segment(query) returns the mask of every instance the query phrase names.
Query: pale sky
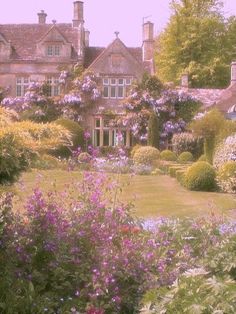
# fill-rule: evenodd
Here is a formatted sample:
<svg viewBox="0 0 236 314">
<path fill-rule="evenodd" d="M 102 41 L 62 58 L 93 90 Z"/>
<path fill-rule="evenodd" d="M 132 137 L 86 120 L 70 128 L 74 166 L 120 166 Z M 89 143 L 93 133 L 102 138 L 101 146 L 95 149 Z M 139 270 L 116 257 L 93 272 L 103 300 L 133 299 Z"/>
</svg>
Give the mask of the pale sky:
<svg viewBox="0 0 236 314">
<path fill-rule="evenodd" d="M 143 18 L 149 16 L 146 20 L 151 20 L 155 25 L 155 34 L 163 29 L 167 22 L 170 14 L 169 7 L 169 0 L 84 0 L 84 11 L 85 27 L 90 30 L 90 46 L 107 46 L 115 37 L 114 32 L 119 31 L 121 40 L 128 46 L 140 46 L 142 39 L 142 24 Z M 37 13 L 42 9 L 48 14 L 47 21 L 50 22 L 54 19 L 59 23 L 71 23 L 73 16 L 73 0 L 1 0 L 0 19 L 0 24 L 15 23 L 37 23 L 38 18 Z M 228 15 L 236 15 L 236 0 L 225 0 L 224 12 Z"/>
</svg>

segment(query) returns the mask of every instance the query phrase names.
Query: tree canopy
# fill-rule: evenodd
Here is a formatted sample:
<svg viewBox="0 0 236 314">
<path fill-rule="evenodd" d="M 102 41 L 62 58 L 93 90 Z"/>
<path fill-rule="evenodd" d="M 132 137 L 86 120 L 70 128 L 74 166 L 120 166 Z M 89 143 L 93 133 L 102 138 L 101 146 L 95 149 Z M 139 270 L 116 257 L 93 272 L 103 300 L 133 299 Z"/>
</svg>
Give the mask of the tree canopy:
<svg viewBox="0 0 236 314">
<path fill-rule="evenodd" d="M 232 60 L 234 59 L 236 50 L 236 39 L 235 35 L 236 23 L 236 17 L 225 18 L 222 10 L 223 6 L 222 1 L 216 0 L 172 0 L 170 5 L 172 13 L 168 24 L 164 31 L 157 37 L 156 57 L 157 73 L 161 80 L 179 83 L 182 74 L 187 73 L 189 74 L 190 83 L 192 87 L 224 87 L 228 85 L 229 81 L 229 67 Z"/>
</svg>

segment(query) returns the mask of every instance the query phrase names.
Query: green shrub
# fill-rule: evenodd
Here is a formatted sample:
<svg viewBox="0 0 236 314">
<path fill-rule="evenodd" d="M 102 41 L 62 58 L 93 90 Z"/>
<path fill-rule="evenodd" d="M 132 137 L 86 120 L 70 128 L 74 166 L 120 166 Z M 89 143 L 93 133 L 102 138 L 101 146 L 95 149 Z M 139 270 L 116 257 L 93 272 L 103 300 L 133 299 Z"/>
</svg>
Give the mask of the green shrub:
<svg viewBox="0 0 236 314">
<path fill-rule="evenodd" d="M 151 146 L 158 148 L 159 148 L 160 134 L 160 128 L 159 126 L 160 122 L 157 116 L 157 114 L 153 113 L 150 116 L 148 124 L 148 145 Z"/>
<path fill-rule="evenodd" d="M 150 165 L 154 165 L 156 160 L 159 158 L 160 154 L 159 150 L 153 147 L 149 146 L 143 146 L 136 150 L 136 151 L 134 154 L 133 161 L 134 159 L 134 163 L 139 164 Z"/>
<path fill-rule="evenodd" d="M 207 161 L 207 159 L 205 155 L 204 154 L 200 156 L 198 160 L 199 161 Z"/>
<path fill-rule="evenodd" d="M 72 143 L 73 143 L 71 147 L 65 146 L 60 146 L 59 148 L 52 152 L 53 155 L 58 156 L 63 158 L 67 158 L 72 155 L 72 151 L 79 147 L 84 147 L 84 133 L 83 129 L 77 122 L 67 119 L 62 118 L 55 121 L 56 124 L 60 125 L 66 129 L 72 134 L 72 139 L 71 137 Z"/>
<path fill-rule="evenodd" d="M 214 168 L 207 162 L 201 161 L 199 161 L 194 163 L 187 169 L 185 177 L 185 185 L 189 190 L 202 191 L 212 191 L 214 190 L 216 186 L 215 181 L 216 174 Z"/>
<path fill-rule="evenodd" d="M 30 162 L 33 152 L 26 148 L 17 137 L 14 133 L 5 133 L 0 136 L 0 184 L 5 184 L 12 183 L 17 180 L 21 172 L 25 170 L 29 167 Z"/>
<path fill-rule="evenodd" d="M 183 185 L 184 185 L 185 177 L 186 169 L 184 170 L 185 169 L 180 170 L 180 169 L 176 171 L 176 178 L 179 183 Z"/>
<path fill-rule="evenodd" d="M 230 193 L 236 193 L 236 162 L 234 161 L 229 161 L 227 162 L 221 166 L 217 174 L 217 182 L 222 191 Z"/>
<path fill-rule="evenodd" d="M 177 157 L 175 153 L 169 150 L 165 150 L 161 152 L 160 155 L 160 159 L 167 161 L 176 161 L 177 159 Z"/>
<path fill-rule="evenodd" d="M 175 164 L 177 163 L 168 161 L 160 160 L 159 159 L 157 166 L 159 168 L 164 172 L 162 173 L 168 174 L 169 172 L 170 167 L 174 167 L 177 165 Z"/>
<path fill-rule="evenodd" d="M 173 135 L 172 142 L 173 151 L 178 155 L 179 155 L 183 152 L 189 151 L 194 157 L 196 160 L 203 152 L 203 138 L 195 136 L 191 133 L 183 132 L 184 133 L 175 134 Z"/>
<path fill-rule="evenodd" d="M 31 163 L 31 168 L 33 168 L 43 170 L 55 169 L 60 167 L 62 166 L 62 162 L 60 161 L 55 157 L 47 154 L 42 154 L 44 155 L 37 155 L 33 160 Z"/>
<path fill-rule="evenodd" d="M 169 167 L 169 168 L 168 172 L 171 177 L 176 177 L 176 173 L 178 170 L 182 170 L 187 168 L 185 167 L 184 167 L 181 165 L 175 165 L 177 166 L 173 166 Z"/>
<path fill-rule="evenodd" d="M 182 152 L 178 157 L 178 162 L 183 163 L 192 162 L 194 158 L 193 159 L 193 155 L 189 152 Z"/>
<path fill-rule="evenodd" d="M 130 154 L 130 157 L 133 159 L 135 152 L 141 147 L 143 147 L 139 144 L 136 144 L 136 145 L 132 147 Z"/>
</svg>

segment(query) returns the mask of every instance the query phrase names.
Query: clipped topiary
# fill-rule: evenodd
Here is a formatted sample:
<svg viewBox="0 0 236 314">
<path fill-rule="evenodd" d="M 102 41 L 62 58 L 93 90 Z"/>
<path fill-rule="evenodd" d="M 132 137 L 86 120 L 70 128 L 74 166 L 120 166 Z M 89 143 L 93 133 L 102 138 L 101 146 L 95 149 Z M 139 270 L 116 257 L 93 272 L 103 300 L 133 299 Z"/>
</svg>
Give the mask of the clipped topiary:
<svg viewBox="0 0 236 314">
<path fill-rule="evenodd" d="M 177 159 L 177 157 L 175 153 L 169 150 L 165 150 L 161 152 L 160 155 L 160 159 L 167 161 L 176 161 Z"/>
<path fill-rule="evenodd" d="M 217 182 L 222 191 L 230 193 L 236 193 L 236 162 L 234 161 L 229 161 L 227 162 L 221 166 L 217 174 Z"/>
<path fill-rule="evenodd" d="M 194 158 L 193 159 L 193 155 L 189 152 L 185 152 L 181 153 L 178 157 L 178 162 L 183 163 L 185 163 L 192 162 Z"/>
<path fill-rule="evenodd" d="M 78 147 L 84 147 L 84 132 L 82 127 L 76 122 L 72 120 L 62 118 L 57 120 L 56 119 L 55 123 L 62 126 L 69 131 L 72 135 L 72 141 L 73 145 L 70 147 L 65 146 L 61 146 L 52 153 L 53 155 L 58 156 L 63 158 L 67 158 L 71 155 L 73 150 L 74 150 Z"/>
<path fill-rule="evenodd" d="M 141 147 L 143 147 L 139 144 L 136 144 L 136 145 L 132 147 L 130 154 L 130 157 L 133 158 L 136 151 Z"/>
<path fill-rule="evenodd" d="M 134 163 L 138 164 L 149 165 L 154 165 L 155 161 L 158 159 L 159 159 L 160 154 L 159 150 L 151 146 L 143 146 L 136 150 L 136 151 L 133 158 Z"/>
<path fill-rule="evenodd" d="M 216 185 L 215 183 L 216 173 L 214 169 L 208 162 L 202 161 L 198 161 L 191 165 L 186 171 L 184 186 L 190 190 L 201 191 L 211 191 L 215 190 Z"/>
</svg>

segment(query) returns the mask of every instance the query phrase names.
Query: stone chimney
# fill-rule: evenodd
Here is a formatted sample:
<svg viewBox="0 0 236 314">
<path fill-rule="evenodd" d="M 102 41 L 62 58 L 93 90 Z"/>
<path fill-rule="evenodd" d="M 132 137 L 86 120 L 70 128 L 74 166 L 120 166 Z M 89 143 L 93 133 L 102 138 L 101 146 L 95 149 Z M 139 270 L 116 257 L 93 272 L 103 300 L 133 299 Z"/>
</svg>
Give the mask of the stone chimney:
<svg viewBox="0 0 236 314">
<path fill-rule="evenodd" d="M 89 37 L 90 33 L 89 30 L 85 30 L 84 33 L 84 41 L 85 47 L 89 47 Z"/>
<path fill-rule="evenodd" d="M 38 23 L 41 24 L 46 24 L 46 20 L 47 14 L 43 11 L 45 10 L 40 10 L 42 11 L 38 13 Z"/>
<path fill-rule="evenodd" d="M 236 61 L 233 61 L 231 64 L 231 85 L 235 84 L 236 82 Z"/>
<path fill-rule="evenodd" d="M 181 87 L 186 88 L 190 87 L 189 86 L 189 77 L 187 73 L 183 73 L 185 74 L 182 74 L 181 79 Z"/>
<path fill-rule="evenodd" d="M 75 1 L 74 4 L 74 10 L 73 23 L 73 27 L 78 27 L 83 26 L 84 21 L 83 10 L 83 2 L 81 1 Z"/>
<path fill-rule="evenodd" d="M 154 56 L 154 24 L 149 21 L 148 21 L 143 24 L 143 43 L 142 47 L 143 53 L 143 61 L 148 61 L 153 60 Z"/>
</svg>

